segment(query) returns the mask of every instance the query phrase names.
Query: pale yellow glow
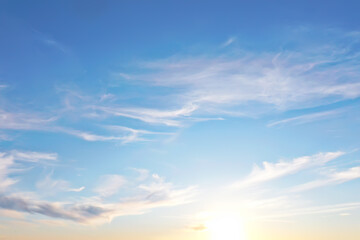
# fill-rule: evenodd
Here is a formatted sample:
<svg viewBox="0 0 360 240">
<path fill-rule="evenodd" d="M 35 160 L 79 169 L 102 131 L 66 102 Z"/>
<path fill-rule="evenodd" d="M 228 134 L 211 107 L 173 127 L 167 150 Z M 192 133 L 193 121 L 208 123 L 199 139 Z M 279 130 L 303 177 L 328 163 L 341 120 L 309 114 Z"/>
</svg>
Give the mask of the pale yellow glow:
<svg viewBox="0 0 360 240">
<path fill-rule="evenodd" d="M 211 240 L 246 240 L 243 223 L 240 218 L 234 215 L 228 214 L 222 214 L 211 219 L 206 225 L 209 231 L 211 238 Z"/>
</svg>

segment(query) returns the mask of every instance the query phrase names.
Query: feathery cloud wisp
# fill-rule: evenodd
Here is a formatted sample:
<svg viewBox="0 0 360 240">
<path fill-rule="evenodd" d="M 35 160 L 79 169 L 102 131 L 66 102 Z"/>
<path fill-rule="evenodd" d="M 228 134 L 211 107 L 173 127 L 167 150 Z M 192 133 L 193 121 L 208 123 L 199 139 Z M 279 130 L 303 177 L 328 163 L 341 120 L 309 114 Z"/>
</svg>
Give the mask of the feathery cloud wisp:
<svg viewBox="0 0 360 240">
<path fill-rule="evenodd" d="M 336 116 L 342 113 L 342 111 L 340 110 L 330 110 L 332 111 L 327 111 L 314 113 L 308 114 L 303 115 L 284 119 L 267 124 L 268 127 L 280 126 L 290 124 L 296 125 L 303 124 L 315 121 L 317 121 L 325 119 Z"/>
<path fill-rule="evenodd" d="M 293 187 L 292 190 L 294 192 L 298 192 L 310 190 L 316 188 L 325 186 L 330 185 L 340 184 L 349 181 L 360 178 L 360 167 L 354 167 L 344 171 L 336 172 L 332 172 L 327 175 L 327 178 L 321 180 L 317 180 L 306 183 Z"/>
<path fill-rule="evenodd" d="M 288 162 L 282 161 L 275 163 L 263 162 L 263 168 L 261 168 L 256 165 L 249 176 L 244 179 L 236 182 L 231 186 L 236 187 L 245 187 L 265 182 L 288 175 L 293 174 L 305 169 L 309 168 L 313 166 L 318 166 L 324 164 L 329 161 L 333 160 L 345 154 L 344 152 L 332 152 L 320 153 L 310 156 L 305 156 L 293 159 L 293 160 Z"/>
<path fill-rule="evenodd" d="M 108 197 L 117 193 L 120 188 L 126 183 L 126 179 L 122 176 L 113 174 L 115 175 L 105 175 L 101 177 L 97 187 L 94 190 L 94 192 L 98 193 L 100 196 L 104 197 Z"/>
<path fill-rule="evenodd" d="M 7 152 L 0 152 L 0 193 L 8 189 L 12 185 L 16 183 L 20 179 L 16 179 L 10 176 L 13 173 L 17 172 L 26 171 L 25 164 L 44 163 L 52 162 L 57 160 L 57 154 L 53 153 L 30 152 L 26 152 L 14 150 Z"/>
<path fill-rule="evenodd" d="M 332 42 L 321 42 L 313 43 L 318 47 L 309 47 L 305 46 L 298 49 L 260 53 L 244 52 L 240 55 L 202 56 L 183 57 L 179 56 L 150 62 L 139 63 L 139 71 L 132 74 L 127 72 L 124 81 L 141 82 L 151 86 L 166 87 L 175 91 L 171 94 L 162 97 L 166 98 L 177 99 L 177 106 L 196 106 L 196 110 L 189 111 L 188 114 L 218 115 L 227 113 L 232 114 L 252 115 L 260 114 L 266 111 L 295 109 L 318 106 L 347 99 L 353 99 L 360 96 L 360 72 L 358 65 L 360 55 L 355 37 L 350 34 L 340 33 L 333 33 Z M 135 114 L 122 110 L 117 113 L 148 122 L 160 122 L 158 112 L 154 111 L 143 112 L 138 109 Z M 116 113 L 114 109 L 108 112 Z M 103 111 L 110 110 L 103 107 Z M 177 120 L 175 115 L 173 120 Z M 170 122 L 165 124 L 175 124 Z"/>
</svg>

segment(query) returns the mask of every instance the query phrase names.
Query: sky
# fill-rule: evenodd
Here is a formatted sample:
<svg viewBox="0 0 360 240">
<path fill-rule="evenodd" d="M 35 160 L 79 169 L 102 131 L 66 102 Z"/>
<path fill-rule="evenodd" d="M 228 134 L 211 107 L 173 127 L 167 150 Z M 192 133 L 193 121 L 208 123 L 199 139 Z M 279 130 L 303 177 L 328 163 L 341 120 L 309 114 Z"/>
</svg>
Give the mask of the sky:
<svg viewBox="0 0 360 240">
<path fill-rule="evenodd" d="M 41 1 L 0 0 L 0 240 L 62 239 L 193 240 L 316 240 L 355 240 L 360 238 L 360 87 L 360 18 L 358 1 L 274 1 L 132 0 L 113 1 L 87 0 Z"/>
</svg>

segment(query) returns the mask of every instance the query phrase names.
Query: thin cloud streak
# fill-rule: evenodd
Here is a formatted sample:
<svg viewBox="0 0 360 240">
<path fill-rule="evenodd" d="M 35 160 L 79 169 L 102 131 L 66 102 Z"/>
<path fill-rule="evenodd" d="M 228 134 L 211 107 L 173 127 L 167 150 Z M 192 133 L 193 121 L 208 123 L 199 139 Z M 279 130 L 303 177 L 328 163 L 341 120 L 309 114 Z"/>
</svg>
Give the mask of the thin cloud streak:
<svg viewBox="0 0 360 240">
<path fill-rule="evenodd" d="M 327 173 L 327 178 L 321 180 L 317 180 L 313 181 L 293 187 L 291 190 L 293 192 L 300 192 L 326 186 L 331 185 L 341 184 L 342 183 L 360 178 L 360 167 L 353 167 L 344 171 L 337 172 L 335 171 L 328 174 Z"/>
<path fill-rule="evenodd" d="M 318 113 L 307 114 L 290 118 L 288 118 L 273 122 L 267 124 L 267 127 L 272 127 L 286 125 L 298 125 L 316 121 L 327 119 L 338 115 L 342 113 L 344 111 L 340 110 L 331 110 L 333 111 L 316 112 Z"/>
<path fill-rule="evenodd" d="M 107 114 L 114 116 L 130 118 L 139 120 L 147 123 L 154 124 L 159 124 L 169 126 L 178 127 L 182 125 L 180 119 L 185 118 L 191 115 L 197 108 L 197 106 L 192 104 L 188 105 L 176 110 L 163 110 L 144 108 L 125 108 L 97 106 L 91 107 L 96 110 L 101 111 Z"/>
<path fill-rule="evenodd" d="M 140 135 L 164 134 L 166 133 L 157 133 L 149 131 L 129 128 L 130 127 L 114 126 L 110 126 L 107 128 L 114 128 L 112 129 L 122 130 L 122 132 L 127 132 L 130 134 L 121 134 L 124 136 L 108 136 L 100 135 L 78 130 L 74 129 L 57 126 L 55 123 L 58 117 L 44 118 L 35 116 L 34 114 L 20 113 L 14 113 L 6 112 L 0 109 L 0 129 L 9 130 L 18 130 L 35 131 L 48 132 L 59 133 L 63 133 L 77 137 L 82 139 L 86 141 L 118 141 L 123 143 L 127 143 L 141 141 L 148 141 L 145 139 L 140 137 Z M 5 140 L 12 140 L 8 136 L 4 135 Z"/>
<path fill-rule="evenodd" d="M 332 152 L 320 153 L 310 156 L 305 156 L 293 159 L 292 161 L 280 161 L 276 163 L 263 162 L 263 168 L 255 165 L 250 175 L 243 180 L 235 182 L 231 187 L 237 188 L 241 188 L 250 186 L 266 182 L 285 176 L 296 173 L 302 170 L 307 169 L 314 166 L 320 166 L 345 154 L 344 152 Z"/>
<path fill-rule="evenodd" d="M 291 209 L 287 209 L 286 212 L 276 214 L 272 215 L 265 215 L 257 217 L 259 219 L 271 219 L 286 218 L 296 216 L 311 215 L 318 214 L 322 214 L 337 213 L 345 211 L 360 209 L 360 202 L 352 202 L 348 203 L 345 203 L 337 204 L 322 206 L 316 206 L 304 208 Z"/>
<path fill-rule="evenodd" d="M 221 47 L 227 47 L 232 44 L 236 41 L 236 38 L 234 37 L 230 37 L 227 41 L 222 44 Z"/>
</svg>

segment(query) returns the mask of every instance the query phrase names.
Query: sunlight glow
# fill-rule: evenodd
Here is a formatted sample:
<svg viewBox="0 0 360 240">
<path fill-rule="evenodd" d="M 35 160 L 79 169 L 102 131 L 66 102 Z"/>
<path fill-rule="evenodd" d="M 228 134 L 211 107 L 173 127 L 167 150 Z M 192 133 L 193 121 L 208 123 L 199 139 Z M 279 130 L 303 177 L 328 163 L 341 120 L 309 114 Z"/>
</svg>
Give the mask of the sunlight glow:
<svg viewBox="0 0 360 240">
<path fill-rule="evenodd" d="M 217 216 L 212 219 L 207 223 L 207 227 L 209 230 L 211 238 L 211 240 L 246 240 L 245 232 L 244 232 L 242 220 L 240 218 L 230 214 L 226 214 L 218 216 Z"/>
</svg>

